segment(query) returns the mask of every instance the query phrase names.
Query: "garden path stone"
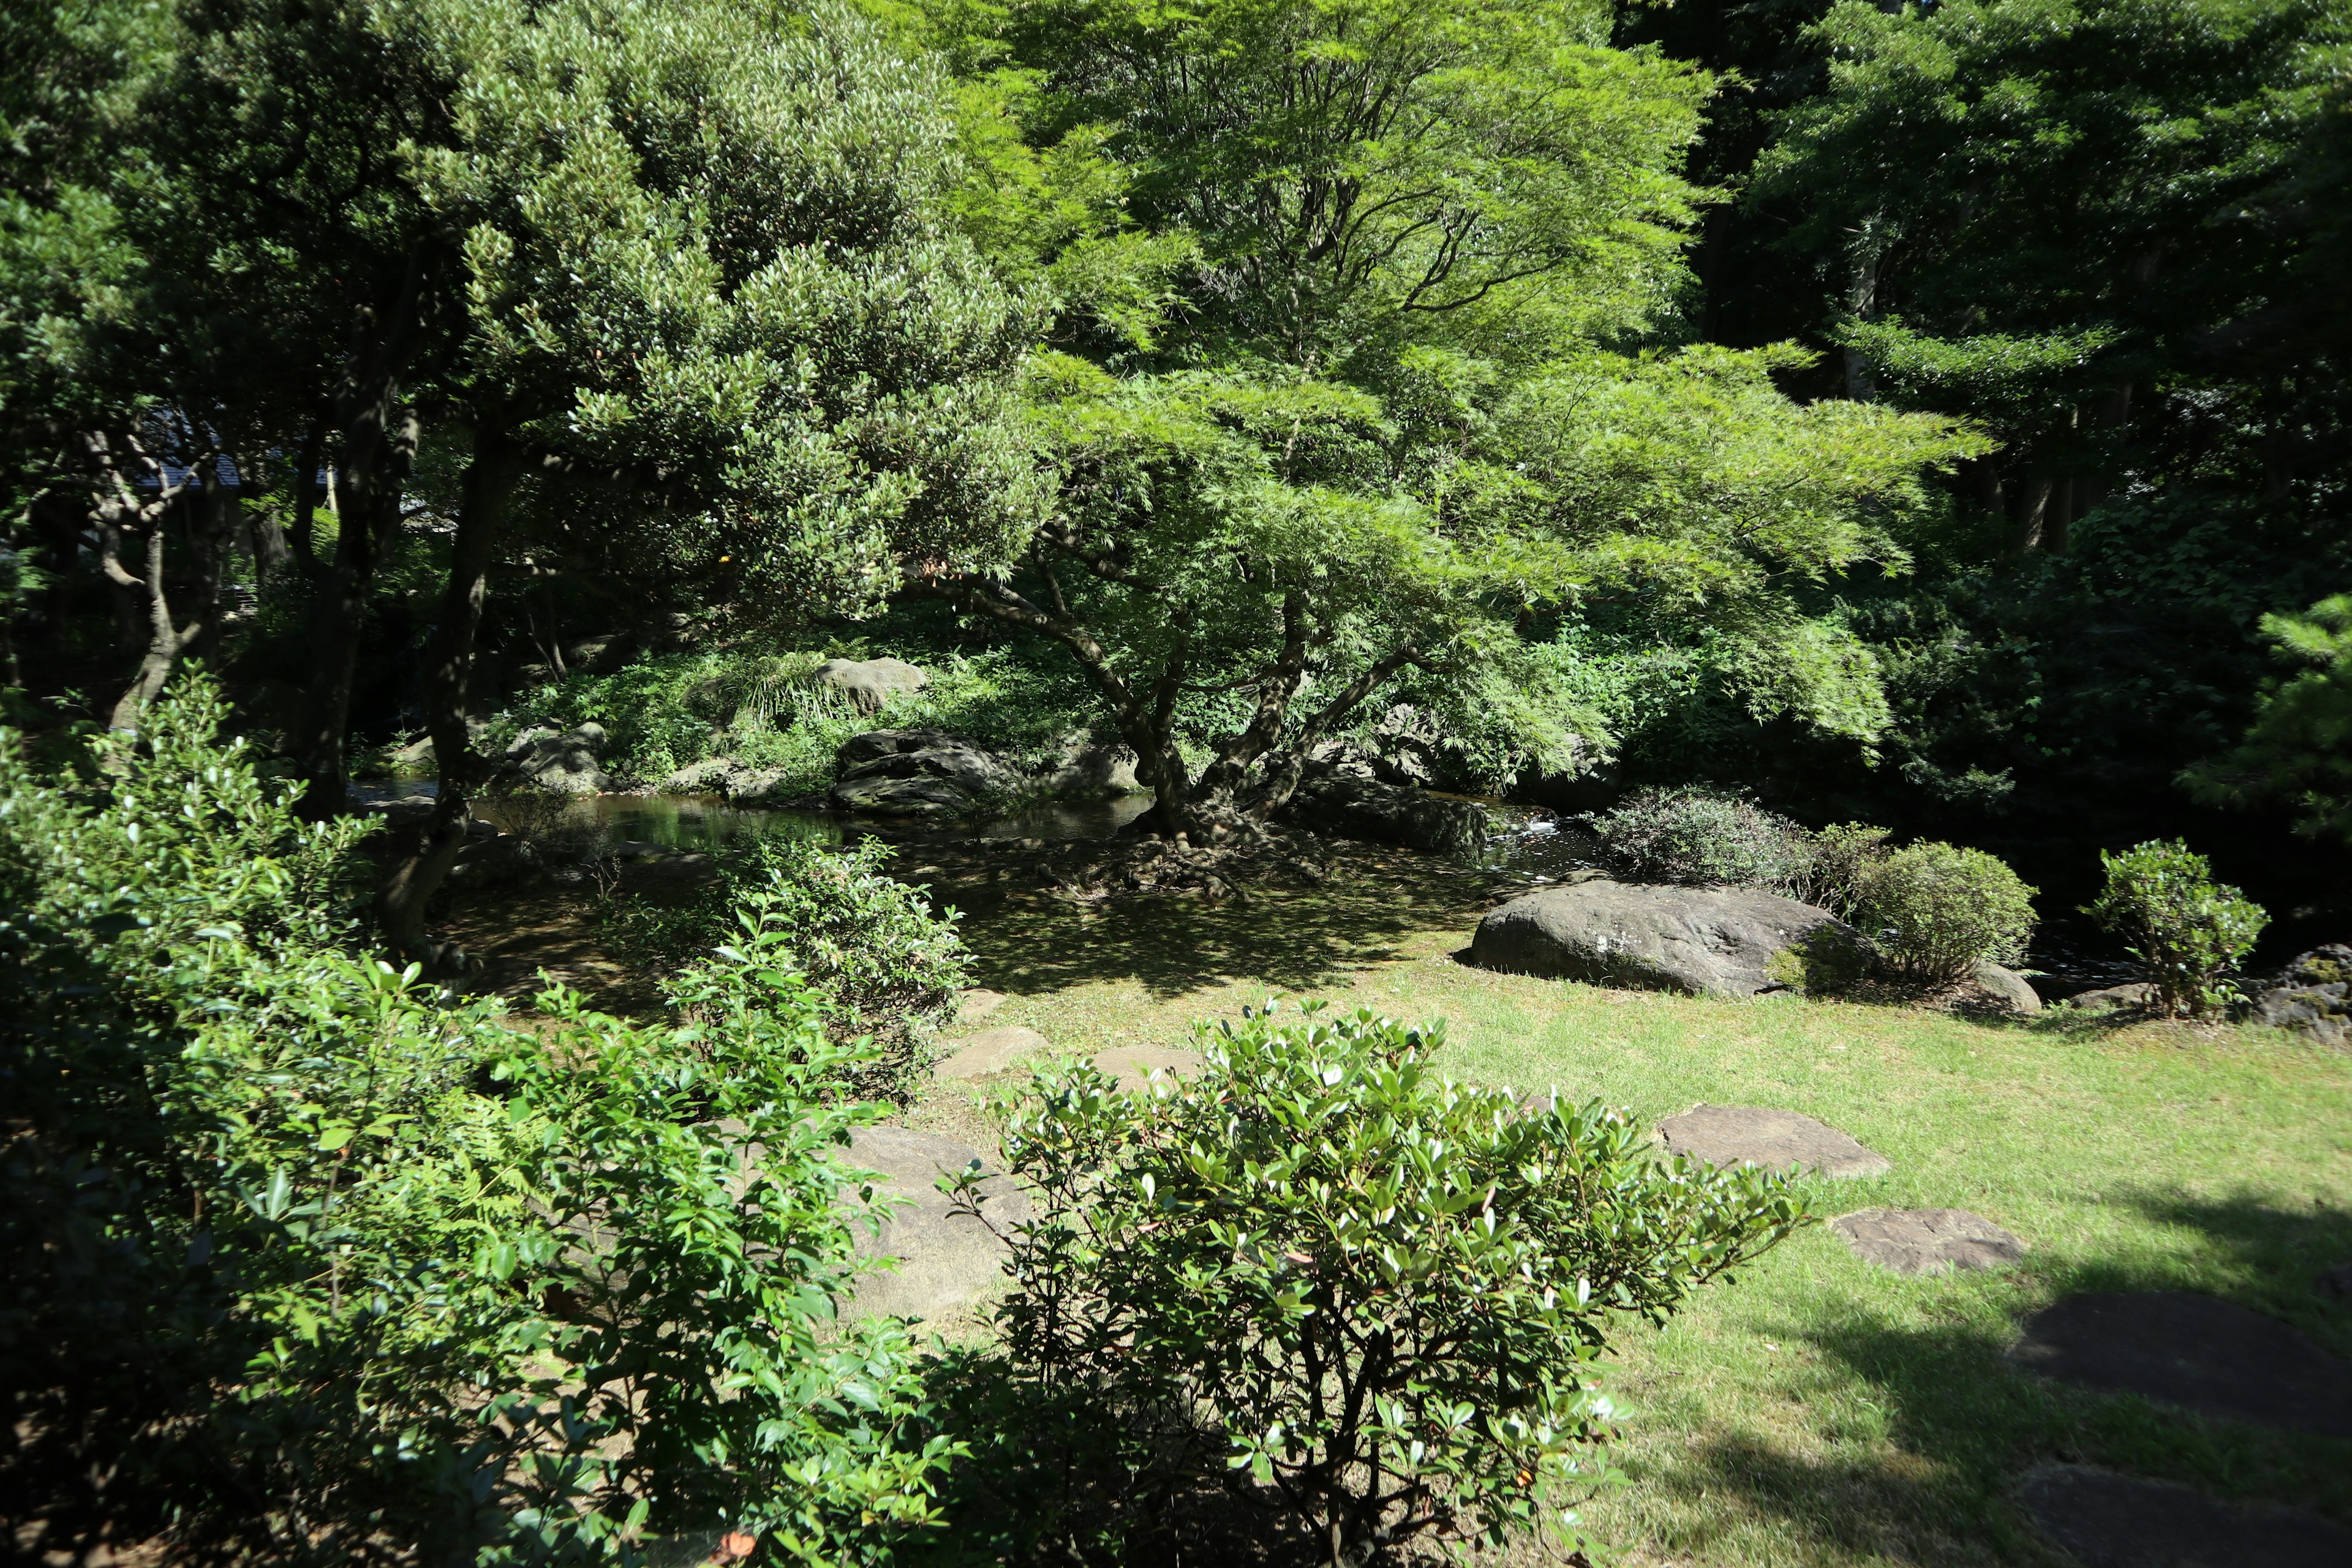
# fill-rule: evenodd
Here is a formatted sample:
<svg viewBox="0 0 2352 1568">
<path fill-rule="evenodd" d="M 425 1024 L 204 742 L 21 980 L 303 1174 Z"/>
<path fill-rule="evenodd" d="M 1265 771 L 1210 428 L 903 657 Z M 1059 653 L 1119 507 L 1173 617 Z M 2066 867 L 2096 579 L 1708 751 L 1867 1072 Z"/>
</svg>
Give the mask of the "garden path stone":
<svg viewBox="0 0 2352 1568">
<path fill-rule="evenodd" d="M 860 1256 L 899 1258 L 897 1268 L 868 1277 L 842 1310 L 845 1319 L 890 1315 L 937 1318 L 959 1309 L 1003 1279 L 1002 1265 L 1008 1249 L 978 1218 L 953 1211 L 950 1198 L 936 1188 L 939 1178 L 959 1173 L 981 1157 L 971 1147 L 940 1134 L 887 1126 L 856 1129 L 843 1163 L 878 1173 L 877 1198 L 910 1198 L 912 1204 L 898 1208 L 877 1237 L 858 1232 Z M 993 1173 L 982 1186 L 982 1211 L 999 1226 L 1007 1227 L 1029 1218 L 1033 1205 L 1007 1176 Z"/>
<path fill-rule="evenodd" d="M 1808 1172 L 1834 1178 L 1877 1175 L 1893 1169 L 1889 1162 L 1846 1133 L 1810 1117 L 1779 1109 L 1702 1105 L 1660 1123 L 1661 1137 L 1670 1153 L 1688 1154 L 1719 1167 L 1747 1163 L 1778 1171 L 1794 1163 Z"/>
<path fill-rule="evenodd" d="M 1523 895 L 1489 912 L 1478 925 L 1470 948 L 1470 963 L 1486 969 L 1633 988 L 1747 998 L 1782 983 L 1773 973 L 1775 956 L 1817 939 L 1852 941 L 1853 931 L 1825 910 L 1765 892 L 1629 884 L 1599 878 Z"/>
<path fill-rule="evenodd" d="M 1952 1269 L 1985 1269 L 2011 1264 L 2022 1257 L 2026 1247 L 2018 1237 L 1979 1215 L 1958 1209 L 1906 1210 L 1874 1208 L 1842 1215 L 1829 1226 L 1858 1257 L 1905 1275 L 1930 1275 Z"/>
<path fill-rule="evenodd" d="M 2018 1500 L 2043 1531 L 2088 1568 L 2339 1568 L 2352 1561 L 2352 1531 L 2314 1512 L 2281 1506 L 2234 1507 L 2171 1483 L 2123 1476 L 2088 1467 L 2051 1463 L 2036 1467 L 2018 1488 Z"/>
<path fill-rule="evenodd" d="M 976 1023 L 989 1015 L 1009 999 L 1005 994 L 984 988 L 969 988 L 959 993 L 957 1005 L 957 1020 L 963 1023 Z"/>
<path fill-rule="evenodd" d="M 2182 1292 L 2088 1294 L 2061 1300 L 2027 1320 L 2012 1357 L 2021 1364 L 2044 1375 L 2092 1388 L 2133 1393 L 2204 1415 L 2331 1436 L 2352 1437 L 2352 1368 L 2283 1321 L 2203 1294 Z"/>
<path fill-rule="evenodd" d="M 1166 1079 L 1189 1077 L 1204 1064 L 1201 1054 L 1181 1048 L 1150 1046 L 1118 1047 L 1094 1055 L 1096 1068 L 1115 1079 L 1122 1091 L 1141 1092 L 1147 1089 L 1151 1072 L 1158 1068 L 1163 1075 L 1162 1087 L 1154 1092 L 1168 1092 Z"/>
<path fill-rule="evenodd" d="M 992 1029 L 945 1042 L 951 1053 L 937 1066 L 937 1075 L 946 1079 L 972 1079 L 1007 1069 L 1022 1058 L 1051 1048 L 1048 1040 L 1039 1031 L 1013 1025 Z"/>
</svg>

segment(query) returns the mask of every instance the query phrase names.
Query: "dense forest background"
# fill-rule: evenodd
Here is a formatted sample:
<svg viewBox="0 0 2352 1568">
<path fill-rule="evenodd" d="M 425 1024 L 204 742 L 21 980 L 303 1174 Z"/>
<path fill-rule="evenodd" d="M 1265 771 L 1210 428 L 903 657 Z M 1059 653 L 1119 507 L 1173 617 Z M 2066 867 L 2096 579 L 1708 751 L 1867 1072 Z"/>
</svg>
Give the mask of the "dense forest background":
<svg viewBox="0 0 2352 1568">
<path fill-rule="evenodd" d="M 719 689 L 781 648 L 996 657 L 1018 701 L 1137 743 L 1167 798 L 1279 793 L 1285 752 L 1413 702 L 1452 750 L 1464 786 L 1585 809 L 1644 782 L 1727 784 L 1812 825 L 1855 819 L 1995 848 L 2065 911 L 2093 889 L 2098 848 L 2183 835 L 2277 913 L 2276 947 L 2336 933 L 2346 915 L 2342 626 L 2318 605 L 2352 587 L 2346 440 L 2347 60 L 2342 9 L 2305 0 L 1459 6 L 1213 5 L 1198 15 L 1059 3 L 510 15 L 500 7 L 85 4 L 10 13 L 3 297 L 11 721 L 37 730 L 131 724 L 182 662 L 222 673 L 243 724 L 332 812 L 357 758 L 426 733 L 458 758 L 490 727 L 579 709 L 582 683 L 698 657 Z"/>
</svg>

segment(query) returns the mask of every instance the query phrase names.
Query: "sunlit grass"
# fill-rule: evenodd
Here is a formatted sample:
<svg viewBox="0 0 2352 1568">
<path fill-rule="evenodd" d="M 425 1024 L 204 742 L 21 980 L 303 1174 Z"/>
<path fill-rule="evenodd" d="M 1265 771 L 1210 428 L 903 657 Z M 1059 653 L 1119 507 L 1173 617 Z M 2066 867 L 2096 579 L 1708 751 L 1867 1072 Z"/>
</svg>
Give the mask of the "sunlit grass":
<svg viewBox="0 0 2352 1568">
<path fill-rule="evenodd" d="M 2032 1248 L 2020 1268 L 1910 1280 L 1863 1265 L 1823 1228 L 1806 1231 L 1734 1283 L 1711 1289 L 1665 1331 L 1629 1331 L 1611 1385 L 1627 1413 L 1618 1459 L 1631 1482 L 1585 1509 L 1594 1533 L 1630 1564 L 2025 1563 L 2059 1561 L 2007 1497 L 2028 1466 L 2054 1458 L 2184 1482 L 2225 1498 L 2295 1503 L 2352 1520 L 2352 1443 L 2267 1430 L 2042 1383 L 2006 1361 L 2021 1317 L 2078 1290 L 2203 1289 L 2294 1322 L 2331 1351 L 2352 1357 L 2352 1312 L 2314 1290 L 2314 1275 L 2352 1257 L 2352 1057 L 2269 1032 L 1978 1024 L 1922 1012 L 1769 996 L 1751 1003 L 1709 1002 L 1484 973 L 1454 960 L 1475 914 L 1405 930 L 1435 907 L 1401 895 L 1362 946 L 1328 945 L 1313 994 L 1446 1026 L 1462 1076 L 1612 1101 L 1653 1122 L 1699 1102 L 1785 1106 L 1844 1128 L 1895 1164 L 1882 1178 L 1807 1185 L 1823 1216 L 1870 1206 L 1973 1208 L 2015 1232 Z M 1068 1050 L 1180 1039 L 1188 1019 L 1234 1015 L 1300 967 L 1274 948 L 1214 933 L 1250 913 L 1189 914 L 1160 934 L 1190 949 L 1137 955 L 1138 932 L 1112 921 L 975 926 L 977 944 L 1015 996 L 988 1022 L 1032 1026 Z"/>
</svg>

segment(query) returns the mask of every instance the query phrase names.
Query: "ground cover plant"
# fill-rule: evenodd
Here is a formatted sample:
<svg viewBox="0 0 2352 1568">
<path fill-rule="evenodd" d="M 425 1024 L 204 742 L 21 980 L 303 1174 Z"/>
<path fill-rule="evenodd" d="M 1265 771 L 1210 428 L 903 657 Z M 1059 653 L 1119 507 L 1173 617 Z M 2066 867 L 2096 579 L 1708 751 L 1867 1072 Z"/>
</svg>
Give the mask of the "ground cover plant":
<svg viewBox="0 0 2352 1568">
<path fill-rule="evenodd" d="M 135 1540 L 209 1561 L 625 1561 L 646 1535 L 730 1528 L 757 1535 L 775 1560 L 856 1561 L 931 1519 L 930 1482 L 947 1446 L 921 1432 L 912 1344 L 896 1324 L 839 1325 L 832 1305 L 853 1283 L 862 1199 L 833 1146 L 875 1111 L 847 1093 L 866 1053 L 835 1044 L 778 931 L 762 927 L 672 977 L 666 1010 L 644 1022 L 598 1015 L 559 988 L 520 1026 L 492 1000 L 461 1003 L 347 944 L 349 917 L 334 897 L 359 828 L 299 822 L 292 786 L 264 784 L 243 750 L 214 744 L 219 700 L 199 683 L 164 699 L 140 737 L 102 742 L 86 775 L 44 780 L 0 743 L 0 978 L 15 1025 L 0 1064 L 7 1089 L 0 1361 L 15 1438 L 0 1459 L 0 1510 L 15 1541 L 70 1556 Z"/>
<path fill-rule="evenodd" d="M 1039 1217 L 1012 1233 L 1013 1291 L 999 1312 L 1004 1400 L 1027 1416 L 981 1453 L 964 1491 L 1024 1556 L 1162 1550 L 1209 1491 L 1257 1504 L 1269 1549 L 1289 1541 L 1332 1566 L 1391 1558 L 1407 1545 L 1478 1539 L 1496 1546 L 1533 1529 L 1582 1545 L 1561 1499 L 1606 1482 L 1612 1406 L 1595 1392 L 1591 1373 L 1622 1321 L 1667 1321 L 1697 1287 L 1750 1263 L 1810 1218 L 1778 1175 L 1646 1160 L 1639 1130 L 1601 1105 L 1536 1107 L 1443 1076 L 1444 1032 L 1412 1030 L 1370 1011 L 1289 1021 L 1262 1009 L 1195 1034 L 1207 1063 L 1198 1078 L 1126 1094 L 1090 1065 L 1045 1073 L 1010 1106 L 1003 1139 L 1009 1169 L 1035 1187 Z M 1085 1511 L 1053 1506 L 1077 1494 Z"/>
</svg>

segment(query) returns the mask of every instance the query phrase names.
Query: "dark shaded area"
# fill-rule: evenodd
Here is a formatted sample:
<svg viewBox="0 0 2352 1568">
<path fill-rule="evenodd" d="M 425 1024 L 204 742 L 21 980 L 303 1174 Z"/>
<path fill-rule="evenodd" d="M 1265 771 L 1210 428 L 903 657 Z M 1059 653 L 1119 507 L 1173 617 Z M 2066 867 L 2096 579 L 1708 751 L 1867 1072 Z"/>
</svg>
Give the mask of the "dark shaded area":
<svg viewBox="0 0 2352 1568">
<path fill-rule="evenodd" d="M 2352 1532 L 2308 1511 L 2286 1508 L 2234 1509 L 2179 1486 L 2120 1476 L 2081 1466 L 2038 1466 L 2019 1489 L 2019 1500 L 2046 1531 L 2089 1568 L 2336 1568 L 2352 1561 Z"/>
<path fill-rule="evenodd" d="M 2060 1301 L 2030 1318 L 2014 1354 L 2021 1365 L 2044 1375 L 2092 1388 L 2134 1393 L 2205 1415 L 2352 1439 L 2352 1370 L 2287 1324 L 2208 1295 L 2162 1291 L 2076 1296 Z"/>
</svg>

